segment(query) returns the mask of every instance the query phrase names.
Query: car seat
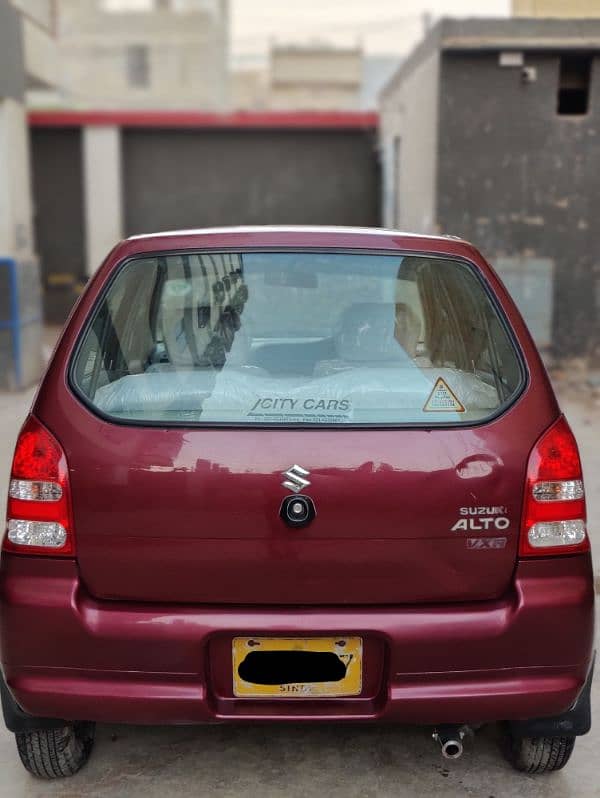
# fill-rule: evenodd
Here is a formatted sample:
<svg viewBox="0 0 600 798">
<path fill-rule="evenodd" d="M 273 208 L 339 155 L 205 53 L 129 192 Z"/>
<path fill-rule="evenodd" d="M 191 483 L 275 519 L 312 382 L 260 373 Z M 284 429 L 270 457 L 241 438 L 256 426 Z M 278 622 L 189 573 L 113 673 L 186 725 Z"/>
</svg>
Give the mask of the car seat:
<svg viewBox="0 0 600 798">
<path fill-rule="evenodd" d="M 324 376 L 344 369 L 360 367 L 379 367 L 408 365 L 416 351 L 420 330 L 420 323 L 415 313 L 403 303 L 384 303 L 366 302 L 353 304 L 344 310 L 340 322 L 339 330 L 334 340 L 337 356 L 334 360 L 320 361 L 315 370 L 315 376 Z"/>
</svg>

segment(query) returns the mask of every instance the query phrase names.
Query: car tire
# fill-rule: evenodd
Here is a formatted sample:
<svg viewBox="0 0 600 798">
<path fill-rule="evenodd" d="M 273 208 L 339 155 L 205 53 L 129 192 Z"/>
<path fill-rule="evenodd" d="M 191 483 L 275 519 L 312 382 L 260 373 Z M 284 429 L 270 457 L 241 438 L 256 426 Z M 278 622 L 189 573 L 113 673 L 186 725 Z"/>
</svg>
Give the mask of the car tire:
<svg viewBox="0 0 600 798">
<path fill-rule="evenodd" d="M 19 755 L 24 766 L 34 776 L 45 779 L 54 779 L 73 775 L 79 771 L 88 760 L 93 746 L 95 733 L 95 723 L 80 722 L 67 724 L 63 727 L 16 733 L 15 736 Z"/>
<path fill-rule="evenodd" d="M 516 770 L 526 773 L 535 774 L 551 772 L 559 770 L 566 765 L 573 751 L 576 738 L 572 736 L 548 737 L 518 737 L 510 736 L 507 755 L 510 762 Z"/>
</svg>

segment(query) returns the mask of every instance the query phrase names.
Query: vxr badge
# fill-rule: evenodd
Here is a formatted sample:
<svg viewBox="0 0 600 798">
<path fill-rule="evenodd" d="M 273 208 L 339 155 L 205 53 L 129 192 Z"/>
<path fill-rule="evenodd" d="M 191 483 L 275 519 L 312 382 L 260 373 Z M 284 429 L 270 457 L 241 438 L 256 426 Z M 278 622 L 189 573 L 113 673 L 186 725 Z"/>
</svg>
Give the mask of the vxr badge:
<svg viewBox="0 0 600 798">
<path fill-rule="evenodd" d="M 306 478 L 310 475 L 309 471 L 294 463 L 287 471 L 283 472 L 283 476 L 288 478 L 281 483 L 286 488 L 296 493 L 308 487 L 312 483 Z"/>
</svg>

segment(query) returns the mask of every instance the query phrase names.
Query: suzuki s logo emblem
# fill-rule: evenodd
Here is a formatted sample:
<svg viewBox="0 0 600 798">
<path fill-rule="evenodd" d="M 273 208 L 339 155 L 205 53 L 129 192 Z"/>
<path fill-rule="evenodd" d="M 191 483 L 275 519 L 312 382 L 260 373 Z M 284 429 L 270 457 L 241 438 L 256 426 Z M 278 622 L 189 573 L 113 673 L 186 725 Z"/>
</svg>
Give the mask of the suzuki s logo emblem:
<svg viewBox="0 0 600 798">
<path fill-rule="evenodd" d="M 310 475 L 309 471 L 294 463 L 287 471 L 283 472 L 283 476 L 288 478 L 281 483 L 286 488 L 296 493 L 308 487 L 312 483 L 306 478 Z"/>
</svg>

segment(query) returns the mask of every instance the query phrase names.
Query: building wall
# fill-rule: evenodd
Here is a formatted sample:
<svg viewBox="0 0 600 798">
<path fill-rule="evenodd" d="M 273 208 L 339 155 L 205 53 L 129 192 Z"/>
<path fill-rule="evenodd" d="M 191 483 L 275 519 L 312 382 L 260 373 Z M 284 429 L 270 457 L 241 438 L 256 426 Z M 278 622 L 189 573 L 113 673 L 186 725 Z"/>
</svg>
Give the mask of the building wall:
<svg viewBox="0 0 600 798">
<path fill-rule="evenodd" d="M 600 229 L 597 219 L 600 202 L 600 81 L 592 78 L 587 116 L 562 116 L 557 114 L 559 54 L 526 53 L 525 66 L 535 69 L 533 82 L 523 82 L 521 67 L 500 68 L 498 52 L 445 53 L 443 54 L 440 93 L 438 192 L 438 219 L 442 232 L 463 236 L 477 244 L 493 262 L 508 258 L 548 259 L 554 263 L 554 300 L 553 345 L 558 355 L 590 354 L 600 345 Z M 593 76 L 600 74 L 600 57 L 594 59 Z"/>
<path fill-rule="evenodd" d="M 166 8 L 146 12 L 104 11 L 98 0 L 59 0 L 58 39 L 60 58 L 59 93 L 51 100 L 54 106 L 82 108 L 154 108 L 222 110 L 228 103 L 228 27 L 227 3 L 223 0 L 200 4 L 197 11 L 185 6 L 179 11 Z M 42 105 L 48 102 L 44 96 L 36 96 L 36 103 Z"/>
<path fill-rule="evenodd" d="M 122 193 L 121 131 L 116 125 L 96 125 L 83 127 L 83 158 L 86 260 L 86 275 L 92 275 L 105 258 L 107 254 L 122 237 L 123 224 Z"/>
<path fill-rule="evenodd" d="M 438 152 L 439 54 L 436 49 L 423 53 L 417 52 L 414 62 L 407 64 L 388 85 L 382 94 L 380 115 L 381 123 L 380 136 L 383 165 L 383 219 L 386 226 L 400 228 L 410 232 L 425 233 L 436 232 L 436 183 Z"/>
<path fill-rule="evenodd" d="M 28 17 L 23 17 L 23 38 L 28 89 L 53 89 L 56 85 L 59 74 L 58 54 L 55 40 L 49 36 L 47 31 L 40 26 L 38 22 Z"/>
<path fill-rule="evenodd" d="M 266 70 L 260 69 L 241 69 L 231 72 L 231 88 L 230 93 L 232 110 L 257 110 L 266 109 L 268 102 L 268 76 Z"/>
<path fill-rule="evenodd" d="M 52 31 L 54 26 L 53 0 L 11 0 L 13 6 L 24 16 L 47 30 Z"/>
<path fill-rule="evenodd" d="M 378 172 L 373 131 L 332 131 L 232 130 L 228 131 L 128 130 L 123 133 L 123 183 L 126 235 L 187 227 L 250 224 L 325 224 L 376 225 L 378 221 Z"/>
<path fill-rule="evenodd" d="M 11 98 L 0 100 L 0 255 L 28 259 L 33 256 L 34 248 L 32 229 L 32 200 L 30 192 L 30 168 L 26 121 L 26 112 L 23 104 Z"/>
<path fill-rule="evenodd" d="M 269 107 L 276 110 L 309 109 L 330 109 L 351 110 L 360 108 L 361 95 L 363 54 L 359 48 L 342 49 L 317 47 L 279 47 L 272 48 L 270 55 L 270 83 L 268 101 Z"/>
<path fill-rule="evenodd" d="M 33 236 L 33 206 L 30 188 L 30 162 L 24 92 L 30 87 L 51 84 L 54 76 L 55 52 L 51 32 L 51 3 L 40 0 L 0 1 L 0 389 L 20 389 L 37 381 L 41 370 L 41 316 L 39 272 Z"/>
<path fill-rule="evenodd" d="M 29 155 L 27 147 L 25 110 L 23 104 L 26 81 L 26 72 L 22 30 L 22 21 L 18 12 L 7 0 L 0 0 L 0 257 L 29 258 L 33 254 L 31 197 L 29 191 Z"/>
<path fill-rule="evenodd" d="M 271 70 L 274 64 L 270 62 L 267 68 L 235 69 L 231 75 L 231 104 L 234 109 L 255 110 L 269 108 L 283 110 L 295 110 L 299 108 L 314 110 L 349 110 L 364 109 L 371 110 L 378 107 L 378 94 L 399 66 L 400 58 L 396 56 L 363 55 L 359 50 L 351 50 L 350 63 L 340 64 L 340 70 L 334 62 L 323 63 L 322 51 L 315 51 L 314 58 L 318 66 L 317 79 L 307 80 L 302 59 L 296 58 L 286 65 L 286 77 L 280 76 L 281 83 L 272 82 Z M 306 71 L 313 72 L 312 66 Z"/>
<path fill-rule="evenodd" d="M 600 3 L 596 0 L 512 0 L 512 11 L 514 16 L 525 17 L 532 17 L 585 18 L 600 17 Z"/>
<path fill-rule="evenodd" d="M 7 0 L 0 0 L 0 99 L 9 98 L 22 101 L 25 89 L 25 76 L 21 21 L 17 12 Z"/>
<path fill-rule="evenodd" d="M 299 47 L 295 46 L 283 47 L 279 46 L 272 49 L 270 56 L 272 82 L 290 83 L 301 82 L 308 85 L 317 85 L 328 82 L 343 84 L 353 86 L 360 85 L 362 74 L 362 51 L 358 49 L 351 49 L 311 47 Z"/>
<path fill-rule="evenodd" d="M 278 84 L 271 86 L 268 95 L 268 107 L 275 110 L 292 110 L 299 109 L 322 110 L 351 110 L 358 109 L 360 105 L 360 87 L 352 87 L 337 85 L 310 86 L 297 84 L 293 85 Z"/>
</svg>

